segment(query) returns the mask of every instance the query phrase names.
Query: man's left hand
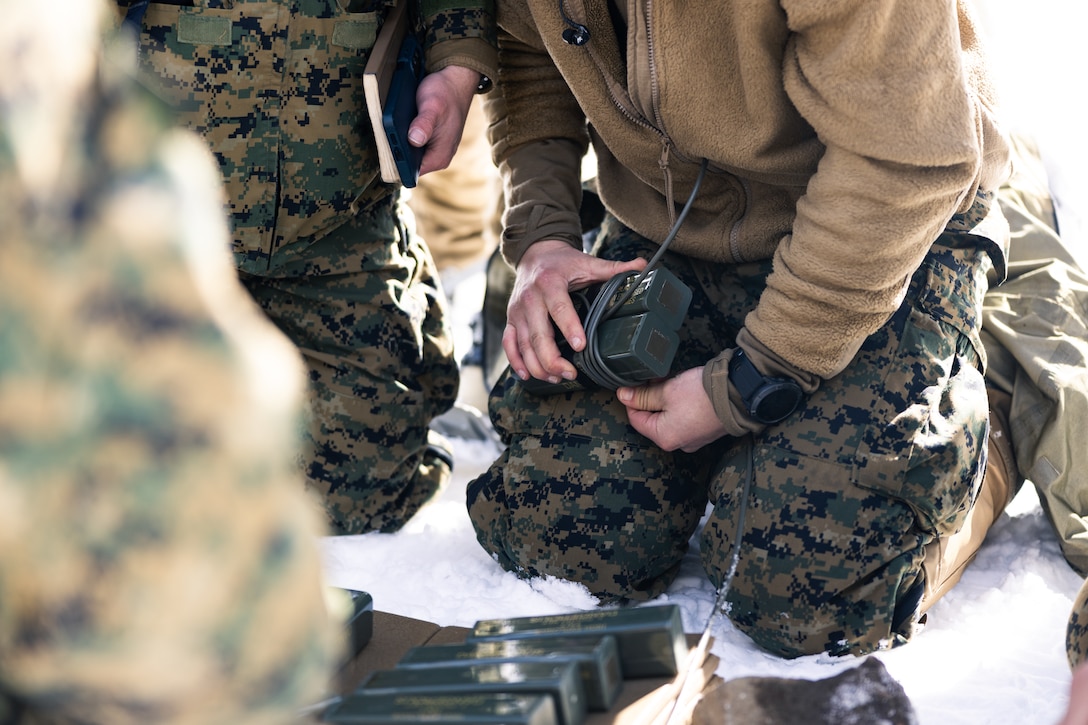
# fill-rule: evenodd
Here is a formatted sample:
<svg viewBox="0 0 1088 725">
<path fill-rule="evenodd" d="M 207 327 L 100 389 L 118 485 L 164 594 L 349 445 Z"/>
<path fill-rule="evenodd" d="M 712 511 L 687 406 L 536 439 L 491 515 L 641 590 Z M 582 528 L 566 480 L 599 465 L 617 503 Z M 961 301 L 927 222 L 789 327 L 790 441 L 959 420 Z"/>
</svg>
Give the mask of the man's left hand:
<svg viewBox="0 0 1088 725">
<path fill-rule="evenodd" d="M 620 401 L 626 406 L 630 423 L 638 431 L 666 451 L 681 450 L 685 452 L 693 452 L 727 434 L 726 428 L 716 415 L 702 382 L 702 367 L 688 370 L 663 382 L 634 387 L 623 387 L 616 392 Z"/>
<path fill-rule="evenodd" d="M 425 75 L 417 90 L 417 115 L 410 125 L 407 138 L 413 146 L 425 148 L 419 175 L 447 168 L 460 142 L 466 118 L 474 95 L 480 80 L 480 73 L 461 66 L 451 65 L 438 71 Z"/>
</svg>

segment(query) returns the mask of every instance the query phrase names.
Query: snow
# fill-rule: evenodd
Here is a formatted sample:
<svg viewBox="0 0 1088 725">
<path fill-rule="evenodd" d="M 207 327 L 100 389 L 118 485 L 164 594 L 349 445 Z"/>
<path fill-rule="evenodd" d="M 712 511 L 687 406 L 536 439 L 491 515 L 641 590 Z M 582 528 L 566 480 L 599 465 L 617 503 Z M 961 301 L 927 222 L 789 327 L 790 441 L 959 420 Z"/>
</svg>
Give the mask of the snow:
<svg viewBox="0 0 1088 725">
<path fill-rule="evenodd" d="M 1064 561 L 1055 536 L 1029 482 L 999 521 L 958 585 L 930 610 L 928 625 L 909 645 L 874 655 L 903 686 L 922 725 L 1054 724 L 1064 712 L 1071 677 L 1064 650 L 1064 632 L 1072 602 L 1083 580 Z M 455 439 L 456 470 L 454 484 L 399 532 L 322 539 L 324 562 L 328 584 L 370 592 L 377 609 L 446 625 L 470 626 L 481 619 L 569 612 L 594 608 L 597 602 L 581 586 L 554 579 L 525 581 L 501 570 L 476 542 L 464 505 L 464 485 L 488 466 L 497 451 L 491 444 Z M 1079 0 L 978 0 L 1015 125 L 1035 133 L 1046 161 L 1065 239 L 1081 260 L 1088 259 L 1088 185 L 1084 171 L 1088 154 L 1073 122 L 1080 110 L 1085 62 L 1078 52 L 1088 8 Z M 785 660 L 764 653 L 722 617 L 713 622 L 714 652 L 720 659 L 718 674 L 725 679 L 754 675 L 824 680 L 860 663 L 860 658 L 834 658 L 824 655 Z M 697 536 L 677 580 L 658 601 L 679 604 L 687 632 L 702 632 L 713 606 L 714 592 L 698 563 Z M 843 705 L 865 693 L 843 693 Z"/>
<path fill-rule="evenodd" d="M 979 725 L 985 723 L 1056 723 L 1064 710 L 1070 676 L 1064 649 L 1065 624 L 1081 579 L 1065 562 L 1032 488 L 1027 486 L 995 526 L 977 558 L 956 587 L 930 610 L 927 628 L 909 645 L 875 655 L 907 692 L 922 725 Z M 454 484 L 398 533 L 329 538 L 322 540 L 328 584 L 370 592 L 377 609 L 441 624 L 471 627 L 479 619 L 552 614 L 590 609 L 597 603 L 582 586 L 555 579 L 526 581 L 501 570 L 477 543 L 464 507 L 464 483 L 489 465 L 494 450 L 484 444 L 456 440 L 457 472 Z M 824 680 L 860 663 L 860 658 L 834 658 L 824 654 L 787 661 L 765 653 L 721 617 L 713 624 L 713 653 L 721 659 L 717 673 L 725 679 L 753 675 Z M 687 556 L 678 579 L 656 603 L 673 602 L 680 606 L 686 632 L 701 632 L 713 607 L 714 593 L 698 562 L 696 547 Z"/>
</svg>

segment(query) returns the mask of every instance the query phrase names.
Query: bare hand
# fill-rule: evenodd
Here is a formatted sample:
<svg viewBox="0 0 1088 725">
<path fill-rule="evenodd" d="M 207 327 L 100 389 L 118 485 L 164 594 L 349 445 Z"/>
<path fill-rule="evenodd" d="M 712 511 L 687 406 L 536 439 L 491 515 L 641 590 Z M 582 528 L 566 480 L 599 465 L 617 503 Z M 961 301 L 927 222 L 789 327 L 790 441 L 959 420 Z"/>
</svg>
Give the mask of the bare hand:
<svg viewBox="0 0 1088 725">
<path fill-rule="evenodd" d="M 426 147 L 420 169 L 420 175 L 448 167 L 460 142 L 466 118 L 480 78 L 480 73 L 461 66 L 448 66 L 438 71 L 425 75 L 417 90 L 417 116 L 409 125 L 408 142 L 417 147 Z"/>
<path fill-rule="evenodd" d="M 630 423 L 638 431 L 666 451 L 680 450 L 691 453 L 727 434 L 726 428 L 717 417 L 712 404 L 702 384 L 702 367 L 688 370 L 666 381 L 635 387 L 620 388 L 617 392 L 620 402 L 626 406 Z"/>
<path fill-rule="evenodd" d="M 585 333 L 569 292 L 609 279 L 619 272 L 642 270 L 647 262 L 643 258 L 623 263 L 603 260 L 583 252 L 560 240 L 544 240 L 531 245 L 518 263 L 515 282 L 508 305 L 507 324 L 503 334 L 503 346 L 512 370 L 523 380 L 533 377 L 555 383 L 562 379 L 572 380 L 578 375 L 575 366 L 561 356 L 556 341 L 552 320 L 574 350 L 582 350 L 585 344 Z"/>
</svg>

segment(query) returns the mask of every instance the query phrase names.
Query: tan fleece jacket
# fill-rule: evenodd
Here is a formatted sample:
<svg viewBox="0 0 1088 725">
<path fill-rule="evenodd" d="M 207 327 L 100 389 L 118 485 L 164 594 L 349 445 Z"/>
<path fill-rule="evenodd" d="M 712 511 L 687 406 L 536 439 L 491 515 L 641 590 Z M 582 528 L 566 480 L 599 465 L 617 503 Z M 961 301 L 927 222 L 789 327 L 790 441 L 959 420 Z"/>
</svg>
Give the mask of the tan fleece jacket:
<svg viewBox="0 0 1088 725">
<path fill-rule="evenodd" d="M 995 191 L 1008 172 L 1008 144 L 993 117 L 994 98 L 972 18 L 964 0 L 783 0 L 768 2 L 644 0 L 627 4 L 627 35 L 618 40 L 605 0 L 562 0 L 566 15 L 589 28 L 592 38 L 581 48 L 564 42 L 559 0 L 499 0 L 500 66 L 497 87 L 488 102 L 495 156 L 505 175 L 509 203 L 502 249 L 514 265 L 532 242 L 554 237 L 578 245 L 579 161 L 590 137 L 599 161 L 597 185 L 604 204 L 623 222 L 649 239 L 662 240 L 691 190 L 702 157 L 710 161 L 710 172 L 671 249 L 701 259 L 729 262 L 775 259 L 767 290 L 745 324 L 766 354 L 818 380 L 840 372 L 863 343 L 895 311 L 910 276 L 953 214 L 966 211 L 981 192 Z M 1007 246 L 1007 226 L 994 205 L 985 222 L 969 230 Z M 726 391 L 710 389 L 717 409 Z"/>
</svg>

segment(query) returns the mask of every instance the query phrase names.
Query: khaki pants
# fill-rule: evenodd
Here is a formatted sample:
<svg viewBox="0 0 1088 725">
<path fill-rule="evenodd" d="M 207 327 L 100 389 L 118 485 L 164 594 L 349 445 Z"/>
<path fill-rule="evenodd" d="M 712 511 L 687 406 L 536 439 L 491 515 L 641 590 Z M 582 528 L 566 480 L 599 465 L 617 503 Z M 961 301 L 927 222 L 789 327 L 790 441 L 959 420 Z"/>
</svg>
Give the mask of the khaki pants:
<svg viewBox="0 0 1088 725">
<path fill-rule="evenodd" d="M 931 543 L 926 558 L 927 585 L 923 609 L 952 587 L 981 544 L 988 528 L 1027 477 L 1034 483 L 1043 508 L 1057 534 L 1066 559 L 1081 575 L 1088 575 L 1088 462 L 1082 436 L 1088 421 L 1088 280 L 1059 235 L 1044 167 L 1030 138 L 1014 137 L 1014 175 L 998 195 L 1012 232 L 1008 280 L 989 291 L 984 299 L 982 337 L 989 361 L 987 381 L 991 404 L 990 452 L 985 481 L 971 516 L 959 533 Z M 1078 661 L 1086 646 L 1077 644 Z"/>
<path fill-rule="evenodd" d="M 1088 429 L 1088 277 L 1058 236 L 1045 173 L 1034 146 L 1026 139 L 1017 139 L 1016 174 L 999 198 L 1013 231 L 1008 281 L 990 290 L 984 300 L 983 340 L 989 357 L 988 384 L 1011 395 L 1008 426 L 1018 472 L 1035 484 L 1043 508 L 1058 535 L 1065 558 L 1081 575 L 1088 575 L 1088 449 L 1084 444 L 1084 431 Z"/>
</svg>

